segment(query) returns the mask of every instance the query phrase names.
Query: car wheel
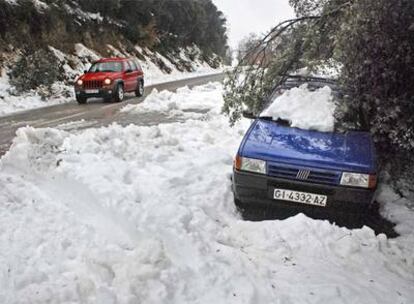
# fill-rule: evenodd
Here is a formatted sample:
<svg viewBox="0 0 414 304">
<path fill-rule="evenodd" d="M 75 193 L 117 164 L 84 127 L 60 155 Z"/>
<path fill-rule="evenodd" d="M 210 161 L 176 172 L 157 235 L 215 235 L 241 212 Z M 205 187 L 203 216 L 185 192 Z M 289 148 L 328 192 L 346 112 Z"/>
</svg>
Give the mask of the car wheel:
<svg viewBox="0 0 414 304">
<path fill-rule="evenodd" d="M 137 90 L 136 88 L 135 95 L 138 97 L 142 97 L 144 94 L 144 83 L 141 79 L 138 83 Z"/>
<path fill-rule="evenodd" d="M 87 98 L 78 96 L 77 95 L 76 99 L 79 105 L 80 104 L 86 104 L 87 100 Z"/>
<path fill-rule="evenodd" d="M 236 207 L 239 212 L 244 213 L 245 210 L 249 209 L 249 204 L 246 204 L 242 202 L 238 199 L 234 198 L 234 203 Z"/>
<path fill-rule="evenodd" d="M 116 102 L 122 102 L 124 98 L 124 88 L 122 84 L 118 84 L 117 87 L 115 94 L 115 98 L 114 98 Z"/>
</svg>

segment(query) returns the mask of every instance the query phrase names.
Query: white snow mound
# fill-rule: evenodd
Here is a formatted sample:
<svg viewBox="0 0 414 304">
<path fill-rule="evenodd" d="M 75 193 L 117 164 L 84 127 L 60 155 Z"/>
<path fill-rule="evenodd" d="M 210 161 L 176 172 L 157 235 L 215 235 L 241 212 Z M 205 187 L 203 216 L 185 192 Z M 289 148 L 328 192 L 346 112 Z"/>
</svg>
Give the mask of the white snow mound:
<svg viewBox="0 0 414 304">
<path fill-rule="evenodd" d="M 310 91 L 307 87 L 307 83 L 297 88 L 294 88 L 285 92 L 274 100 L 267 109 L 262 112 L 260 116 L 265 117 L 272 117 L 275 121 L 279 118 L 291 121 L 291 126 L 303 129 L 316 130 L 324 132 L 334 131 L 334 114 L 336 106 L 333 99 L 332 90 L 327 86 L 324 87 L 315 91 Z"/>
<path fill-rule="evenodd" d="M 222 85 L 218 83 L 210 83 L 203 86 L 196 87 L 192 89 L 185 87 L 177 89 L 176 93 L 165 91 L 158 92 L 157 90 L 153 90 L 149 96 L 140 104 L 128 104 L 120 110 L 125 113 L 129 112 L 133 113 L 158 112 L 173 114 L 178 111 L 183 112 L 188 112 L 193 111 L 202 113 L 212 111 L 217 115 L 221 113 L 221 105 L 218 101 L 222 100 L 222 90 L 221 92 Z"/>
</svg>

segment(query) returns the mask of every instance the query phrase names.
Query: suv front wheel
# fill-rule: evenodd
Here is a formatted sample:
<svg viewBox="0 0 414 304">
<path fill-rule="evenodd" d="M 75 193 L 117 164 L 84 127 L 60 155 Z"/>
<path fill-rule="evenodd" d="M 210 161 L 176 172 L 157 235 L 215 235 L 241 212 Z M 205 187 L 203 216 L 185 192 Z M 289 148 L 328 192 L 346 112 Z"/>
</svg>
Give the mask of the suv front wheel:
<svg viewBox="0 0 414 304">
<path fill-rule="evenodd" d="M 76 96 L 76 101 L 77 99 L 78 104 L 86 104 L 87 100 L 85 97 Z"/>
<path fill-rule="evenodd" d="M 122 84 L 118 84 L 116 89 L 114 98 L 115 102 L 122 102 L 124 98 L 124 88 Z"/>
<path fill-rule="evenodd" d="M 142 97 L 144 94 L 144 82 L 141 80 L 139 80 L 138 83 L 135 93 L 136 97 Z"/>
</svg>

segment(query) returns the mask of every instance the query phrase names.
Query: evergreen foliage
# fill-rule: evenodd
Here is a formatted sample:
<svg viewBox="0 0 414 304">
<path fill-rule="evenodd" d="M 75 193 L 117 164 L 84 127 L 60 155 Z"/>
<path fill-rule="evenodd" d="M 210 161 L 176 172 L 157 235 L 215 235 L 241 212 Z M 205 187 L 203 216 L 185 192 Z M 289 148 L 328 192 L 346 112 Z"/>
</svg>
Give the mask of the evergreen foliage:
<svg viewBox="0 0 414 304">
<path fill-rule="evenodd" d="M 11 72 L 11 84 L 19 91 L 27 91 L 41 87 L 49 90 L 55 81 L 61 79 L 61 68 L 58 61 L 51 51 L 42 49 L 33 52 L 26 52 L 20 56 L 20 58 L 16 63 Z"/>
<path fill-rule="evenodd" d="M 389 155 L 402 151 L 414 151 L 414 2 L 410 0 L 377 1 L 363 0 L 358 0 L 347 10 L 347 16 L 338 34 L 338 58 L 343 64 L 341 79 L 343 85 L 347 87 L 349 95 L 344 101 L 351 115 L 362 128 L 371 130 L 374 134 L 380 150 Z"/>
</svg>

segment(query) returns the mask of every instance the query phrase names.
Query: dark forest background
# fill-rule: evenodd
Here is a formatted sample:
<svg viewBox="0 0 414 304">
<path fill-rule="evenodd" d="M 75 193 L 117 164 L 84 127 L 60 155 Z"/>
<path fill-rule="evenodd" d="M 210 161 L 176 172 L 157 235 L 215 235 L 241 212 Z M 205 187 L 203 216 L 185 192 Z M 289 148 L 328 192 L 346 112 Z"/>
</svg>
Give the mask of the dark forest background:
<svg viewBox="0 0 414 304">
<path fill-rule="evenodd" d="M 74 0 L 42 0 L 47 6 L 42 7 L 29 0 L 17 0 L 13 3 L 5 0 L 0 0 L 0 52 L 6 52 L 15 49 L 37 49 L 52 46 L 69 53 L 73 48 L 75 43 L 82 43 L 88 47 L 96 50 L 107 44 L 117 47 L 120 43 L 132 52 L 136 44 L 167 55 L 184 47 L 195 45 L 199 47 L 208 60 L 214 53 L 224 59 L 228 49 L 225 22 L 225 17 L 210 0 L 181 0 L 177 1 L 161 0 L 96 0 L 92 1 Z"/>
</svg>

